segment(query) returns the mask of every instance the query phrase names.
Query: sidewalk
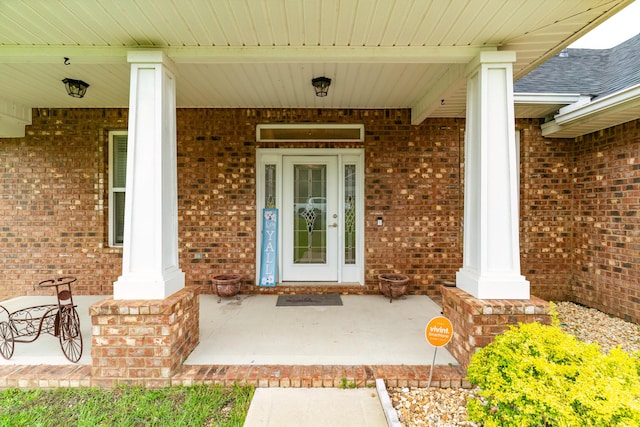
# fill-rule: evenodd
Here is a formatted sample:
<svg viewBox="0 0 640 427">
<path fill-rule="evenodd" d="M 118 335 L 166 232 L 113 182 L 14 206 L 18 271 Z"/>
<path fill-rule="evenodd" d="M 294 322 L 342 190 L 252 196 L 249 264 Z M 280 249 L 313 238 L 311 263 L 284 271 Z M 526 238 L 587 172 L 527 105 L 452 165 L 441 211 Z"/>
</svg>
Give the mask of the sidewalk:
<svg viewBox="0 0 640 427">
<path fill-rule="evenodd" d="M 390 404 L 386 389 L 374 388 L 346 389 L 328 388 L 257 388 L 243 427 L 324 427 L 328 426 L 371 427 L 383 427 L 399 425 L 395 413 Z M 389 415 L 389 421 L 385 415 L 386 411 Z"/>
</svg>

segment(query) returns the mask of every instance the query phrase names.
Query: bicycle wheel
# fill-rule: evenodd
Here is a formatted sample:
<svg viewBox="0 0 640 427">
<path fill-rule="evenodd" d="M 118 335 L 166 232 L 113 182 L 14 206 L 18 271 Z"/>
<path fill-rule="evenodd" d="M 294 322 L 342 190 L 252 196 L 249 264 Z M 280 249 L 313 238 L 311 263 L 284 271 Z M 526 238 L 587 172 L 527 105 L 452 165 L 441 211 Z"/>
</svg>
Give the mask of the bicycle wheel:
<svg viewBox="0 0 640 427">
<path fill-rule="evenodd" d="M 5 321 L 0 322 L 0 353 L 7 360 L 11 358 L 14 351 L 14 335 L 11 327 L 9 323 Z"/>
<path fill-rule="evenodd" d="M 75 363 L 81 358 L 83 346 L 80 325 L 79 315 L 74 307 L 61 307 L 60 312 L 59 338 L 61 349 L 68 360 Z"/>
</svg>

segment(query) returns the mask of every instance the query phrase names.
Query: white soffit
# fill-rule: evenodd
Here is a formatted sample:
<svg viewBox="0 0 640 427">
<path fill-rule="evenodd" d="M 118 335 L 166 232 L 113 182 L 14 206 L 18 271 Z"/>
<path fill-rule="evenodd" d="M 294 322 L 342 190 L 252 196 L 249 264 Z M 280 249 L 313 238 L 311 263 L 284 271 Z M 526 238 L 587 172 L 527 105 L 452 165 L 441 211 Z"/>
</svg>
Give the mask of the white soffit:
<svg viewBox="0 0 640 427">
<path fill-rule="evenodd" d="M 32 110 L 28 106 L 8 102 L 0 99 L 0 137 L 25 137 L 25 125 L 30 125 L 32 122 Z"/>
<path fill-rule="evenodd" d="M 179 108 L 411 108 L 413 124 L 427 117 L 464 117 L 466 96 L 464 76 L 460 76 L 460 69 L 482 50 L 516 51 L 515 80 L 629 4 L 632 0 L 527 0 L 523 1 L 493 0 L 404 1 L 390 0 L 237 0 L 52 0 L 0 1 L 0 99 L 30 108 L 111 108 L 128 106 L 130 70 L 126 55 L 133 49 L 160 49 L 176 63 L 176 103 Z M 91 85 L 84 99 L 67 97 L 61 81 L 65 77 L 83 80 Z M 317 98 L 309 81 L 321 75 L 333 79 L 329 97 Z M 63 63 L 65 57 L 71 58 L 68 66 Z"/>
</svg>

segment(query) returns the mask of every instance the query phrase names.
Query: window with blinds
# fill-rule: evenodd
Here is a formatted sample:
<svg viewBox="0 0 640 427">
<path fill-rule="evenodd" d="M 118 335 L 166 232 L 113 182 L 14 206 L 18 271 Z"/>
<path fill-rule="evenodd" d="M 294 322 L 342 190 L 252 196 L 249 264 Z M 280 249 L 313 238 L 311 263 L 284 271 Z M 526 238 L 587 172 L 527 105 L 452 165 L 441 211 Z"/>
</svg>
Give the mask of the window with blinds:
<svg viewBox="0 0 640 427">
<path fill-rule="evenodd" d="M 127 148 L 127 143 L 128 137 L 126 131 L 111 131 L 109 134 L 109 222 L 109 246 L 122 246 L 123 242 L 124 228 L 125 194 L 126 182 Z"/>
</svg>

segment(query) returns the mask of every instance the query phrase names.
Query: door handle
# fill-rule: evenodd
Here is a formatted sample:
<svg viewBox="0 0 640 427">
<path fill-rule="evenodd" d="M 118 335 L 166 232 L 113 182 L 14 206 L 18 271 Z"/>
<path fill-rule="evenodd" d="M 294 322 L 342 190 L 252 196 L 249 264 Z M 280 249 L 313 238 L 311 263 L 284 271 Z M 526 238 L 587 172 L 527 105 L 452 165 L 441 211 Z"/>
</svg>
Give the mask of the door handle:
<svg viewBox="0 0 640 427">
<path fill-rule="evenodd" d="M 337 227 L 338 226 L 337 223 L 332 223 L 334 224 L 330 224 L 329 227 Z"/>
</svg>

